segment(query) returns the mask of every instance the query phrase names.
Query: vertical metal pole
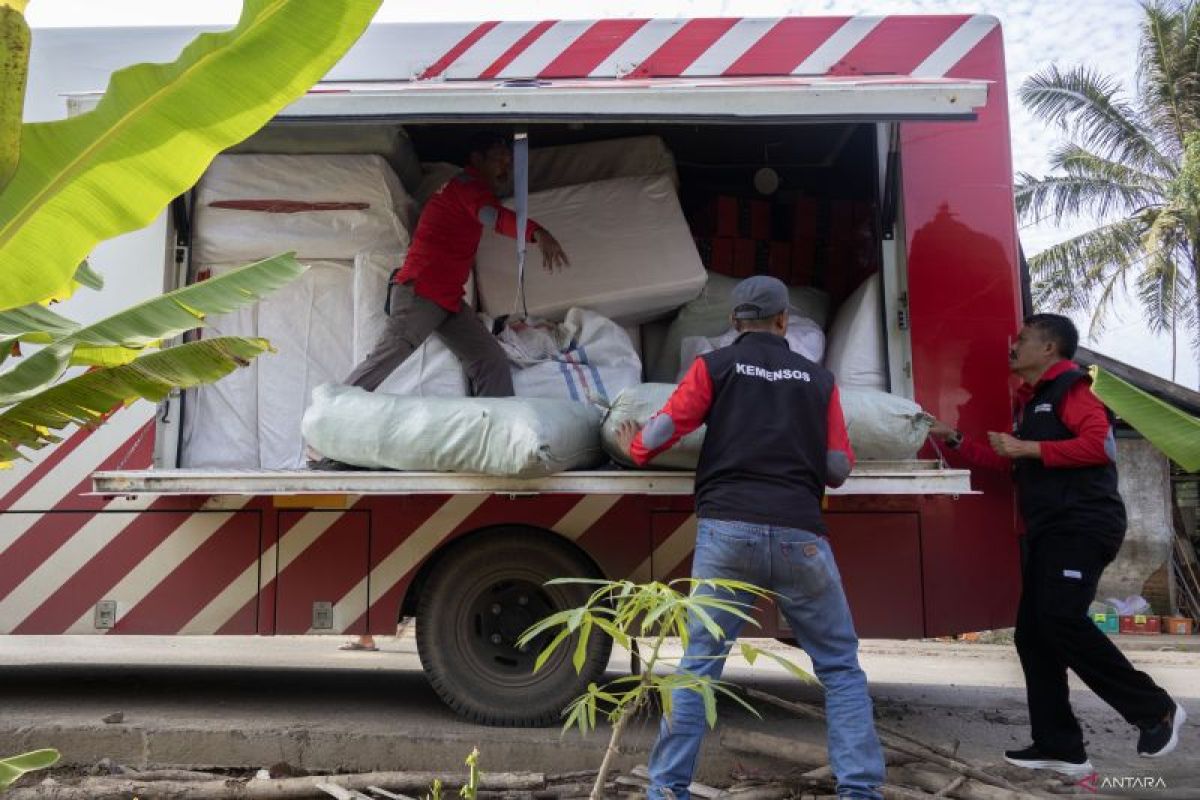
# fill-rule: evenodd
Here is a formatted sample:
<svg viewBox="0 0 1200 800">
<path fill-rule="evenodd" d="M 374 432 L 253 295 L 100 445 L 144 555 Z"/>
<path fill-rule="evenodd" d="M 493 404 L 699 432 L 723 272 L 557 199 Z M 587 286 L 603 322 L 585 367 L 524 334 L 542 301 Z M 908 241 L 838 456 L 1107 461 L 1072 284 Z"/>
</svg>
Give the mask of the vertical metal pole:
<svg viewBox="0 0 1200 800">
<path fill-rule="evenodd" d="M 528 222 L 528 161 L 528 132 L 519 132 L 514 135 L 513 154 L 514 201 L 517 218 L 517 233 L 516 237 L 517 255 L 517 292 L 514 311 L 524 318 L 528 316 L 525 288 L 526 237 L 525 233 Z"/>
</svg>

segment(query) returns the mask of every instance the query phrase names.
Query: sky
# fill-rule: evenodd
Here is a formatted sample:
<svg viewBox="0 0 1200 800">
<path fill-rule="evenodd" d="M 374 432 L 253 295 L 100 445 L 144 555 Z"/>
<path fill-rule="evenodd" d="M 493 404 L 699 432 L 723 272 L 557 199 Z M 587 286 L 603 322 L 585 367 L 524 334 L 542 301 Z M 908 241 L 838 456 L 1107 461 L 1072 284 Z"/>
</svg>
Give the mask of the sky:
<svg viewBox="0 0 1200 800">
<path fill-rule="evenodd" d="M 777 0 L 578 0 L 510 0 L 483 2 L 468 0 L 440 0 L 436 3 L 415 3 L 410 0 L 385 0 L 376 18 L 378 22 L 549 19 L 648 16 L 768 16 L 872 13 L 986 13 L 1000 18 L 1004 30 L 1008 71 L 1014 167 L 1020 173 L 1047 174 L 1046 155 L 1060 138 L 1058 132 L 1033 119 L 1016 98 L 1015 90 L 1026 77 L 1056 62 L 1061 67 L 1087 64 L 1115 77 L 1131 92 L 1134 80 L 1140 10 L 1137 0 L 1030 0 L 906 0 L 781 2 Z M 30 0 L 26 15 L 33 27 L 229 24 L 235 22 L 242 6 L 239 0 Z M 1086 337 L 1088 318 L 1077 318 L 1089 346 L 1148 371 L 1170 378 L 1171 341 L 1148 333 L 1135 305 L 1120 298 L 1103 332 L 1095 337 Z M 1088 228 L 1086 222 L 1062 229 L 1048 223 L 1022 226 L 1021 239 L 1027 255 Z M 1200 386 L 1196 360 L 1181 337 L 1177 381 L 1191 388 Z"/>
</svg>

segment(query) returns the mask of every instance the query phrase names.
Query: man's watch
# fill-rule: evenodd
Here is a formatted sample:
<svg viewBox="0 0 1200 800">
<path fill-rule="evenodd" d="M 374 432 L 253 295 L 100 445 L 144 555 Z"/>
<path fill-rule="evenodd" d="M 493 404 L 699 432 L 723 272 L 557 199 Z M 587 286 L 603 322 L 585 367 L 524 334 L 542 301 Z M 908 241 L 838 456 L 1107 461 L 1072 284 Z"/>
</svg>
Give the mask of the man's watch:
<svg viewBox="0 0 1200 800">
<path fill-rule="evenodd" d="M 945 444 L 952 449 L 957 449 L 962 443 L 963 439 L 963 435 L 960 430 L 955 429 L 952 433 L 945 438 Z"/>
</svg>

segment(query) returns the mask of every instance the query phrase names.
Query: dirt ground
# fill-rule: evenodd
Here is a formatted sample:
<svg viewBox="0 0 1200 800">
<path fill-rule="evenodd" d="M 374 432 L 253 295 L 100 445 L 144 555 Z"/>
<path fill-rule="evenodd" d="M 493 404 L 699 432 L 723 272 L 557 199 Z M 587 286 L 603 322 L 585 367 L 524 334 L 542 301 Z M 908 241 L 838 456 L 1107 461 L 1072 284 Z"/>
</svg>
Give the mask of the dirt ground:
<svg viewBox="0 0 1200 800">
<path fill-rule="evenodd" d="M 256 769 L 283 761 L 307 770 L 359 771 L 413 769 L 461 772 L 463 755 L 478 746 L 485 770 L 560 772 L 596 769 L 606 744 L 603 730 L 588 738 L 554 729 L 501 730 L 465 724 L 444 707 L 423 679 L 411 628 L 401 638 L 382 637 L 380 653 L 339 652 L 340 637 L 0 637 L 0 754 L 54 745 L 76 774 L 104 758 L 139 769 L 163 767 Z M 1001 633 L 976 641 L 863 641 L 861 655 L 880 723 L 985 764 L 999 762 L 1002 750 L 1029 742 L 1021 673 L 1012 647 Z M 1137 733 L 1089 691 L 1073 681 L 1073 702 L 1088 738 L 1089 755 L 1101 778 L 1143 778 L 1155 785 L 1124 796 L 1200 798 L 1200 735 L 1190 722 L 1177 754 L 1161 761 L 1141 760 L 1133 750 Z M 822 726 L 760 703 L 761 720 L 729 703 L 721 705 L 719 729 L 706 739 L 697 779 L 718 786 L 729 785 L 733 775 L 785 766 L 729 750 L 721 745 L 722 732 L 733 730 L 757 732 L 821 743 Z M 1121 641 L 1132 661 L 1173 694 L 1196 720 L 1200 720 L 1200 641 L 1194 636 Z M 818 691 L 763 660 L 752 666 L 733 655 L 724 677 L 734 683 L 788 699 L 819 701 Z M 617 764 L 624 770 L 645 762 L 658 722 L 648 714 L 634 724 Z M 806 666 L 802 652 L 772 641 L 757 641 Z M 609 678 L 628 671 L 628 654 L 614 653 Z"/>
</svg>

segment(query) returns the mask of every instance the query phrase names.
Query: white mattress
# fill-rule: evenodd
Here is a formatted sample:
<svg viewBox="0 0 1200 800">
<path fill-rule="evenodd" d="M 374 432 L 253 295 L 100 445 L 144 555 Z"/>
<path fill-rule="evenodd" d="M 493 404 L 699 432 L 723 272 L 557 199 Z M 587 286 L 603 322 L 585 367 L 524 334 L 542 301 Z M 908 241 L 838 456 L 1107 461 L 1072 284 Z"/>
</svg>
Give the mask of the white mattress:
<svg viewBox="0 0 1200 800">
<path fill-rule="evenodd" d="M 378 155 L 329 155 L 227 154 L 216 157 L 198 186 L 196 198 L 196 231 L 193 244 L 194 256 L 199 263 L 246 262 L 293 250 L 302 259 L 351 259 L 362 250 L 402 250 L 409 244 L 408 221 L 415 217 L 415 205 L 386 161 Z M 368 207 L 357 210 L 315 210 L 283 213 L 211 207 L 215 201 L 277 200 L 307 202 L 365 203 Z"/>
<path fill-rule="evenodd" d="M 354 263 L 347 261 L 316 261 L 301 277 L 263 299 L 258 307 L 258 335 L 268 339 L 278 352 L 264 354 L 257 359 L 259 387 L 257 396 L 260 466 L 265 469 L 289 469 L 303 467 L 305 459 L 300 424 L 313 389 L 324 383 L 343 380 L 354 366 L 353 340 L 354 318 L 353 288 L 354 284 Z"/>
<path fill-rule="evenodd" d="M 668 175 L 621 178 L 554 189 L 530 194 L 530 215 L 559 239 L 572 263 L 569 268 L 553 275 L 542 270 L 540 250 L 532 244 L 527 254 L 526 289 L 529 315 L 561 321 L 570 307 L 586 307 L 621 324 L 634 324 L 654 318 L 696 297 L 705 285 L 706 275 Z M 476 276 L 481 310 L 494 317 L 513 312 L 516 289 L 516 242 L 489 231 L 482 238 L 476 262 Z"/>
<path fill-rule="evenodd" d="M 529 188 L 535 192 L 560 187 L 623 177 L 640 176 L 667 175 L 677 187 L 678 183 L 674 158 L 663 140 L 659 136 L 648 135 L 548 147 L 535 147 L 529 151 Z"/>
<path fill-rule="evenodd" d="M 185 391 L 179 463 L 181 467 L 244 468 L 259 468 L 258 407 L 257 403 L 259 359 L 254 359 L 248 366 L 237 369 L 215 383 Z M 204 339 L 225 336 L 257 336 L 257 306 L 249 306 L 226 314 L 210 315 L 201 335 Z M 209 273 L 216 278 L 241 264 L 217 264 L 198 268 L 197 274 Z"/>
</svg>

